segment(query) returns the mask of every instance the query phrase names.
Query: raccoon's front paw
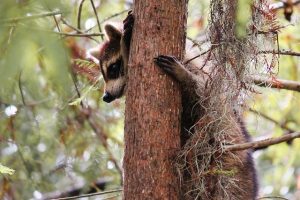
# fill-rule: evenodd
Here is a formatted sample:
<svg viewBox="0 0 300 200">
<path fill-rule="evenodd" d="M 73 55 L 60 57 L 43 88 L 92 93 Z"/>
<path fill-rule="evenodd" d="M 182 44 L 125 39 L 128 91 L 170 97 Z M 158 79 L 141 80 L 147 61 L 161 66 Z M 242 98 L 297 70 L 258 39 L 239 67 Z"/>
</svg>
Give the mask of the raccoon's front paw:
<svg viewBox="0 0 300 200">
<path fill-rule="evenodd" d="M 154 61 L 159 67 L 179 81 L 183 81 L 184 77 L 188 75 L 188 71 L 185 68 L 177 58 L 173 56 L 167 56 L 161 55 L 155 58 L 154 57 Z"/>
<path fill-rule="evenodd" d="M 127 17 L 123 20 L 123 26 L 124 30 L 130 30 L 130 29 L 132 30 L 134 22 L 134 19 L 132 11 L 130 10 L 128 13 Z"/>
<path fill-rule="evenodd" d="M 134 18 L 132 12 L 133 11 L 129 11 L 127 16 L 125 20 L 123 22 L 123 33 L 125 42 L 127 47 L 131 46 L 130 45 L 130 41 L 132 36 L 132 32 L 134 23 Z"/>
</svg>

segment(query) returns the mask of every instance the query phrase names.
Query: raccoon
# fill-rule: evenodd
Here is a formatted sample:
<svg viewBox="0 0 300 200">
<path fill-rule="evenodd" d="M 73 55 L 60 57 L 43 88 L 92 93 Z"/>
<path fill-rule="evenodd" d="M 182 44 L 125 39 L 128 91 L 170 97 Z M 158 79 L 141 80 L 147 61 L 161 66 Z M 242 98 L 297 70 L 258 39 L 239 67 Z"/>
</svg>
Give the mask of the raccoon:
<svg viewBox="0 0 300 200">
<path fill-rule="evenodd" d="M 220 156 L 212 158 L 205 170 L 212 173 L 205 173 L 197 176 L 202 176 L 201 181 L 197 183 L 192 182 L 193 178 L 193 166 L 186 166 L 183 171 L 182 199 L 213 199 L 217 200 L 224 199 L 255 199 L 257 195 L 257 185 L 255 169 L 251 154 L 251 149 L 237 152 L 220 154 Z M 205 109 L 202 103 L 205 104 L 205 100 L 199 101 L 200 96 L 206 96 L 199 94 L 207 92 L 206 85 L 212 74 L 209 67 L 214 62 L 205 57 L 197 58 L 187 64 L 182 64 L 191 60 L 194 56 L 193 49 L 186 53 L 185 61 L 180 62 L 175 56 L 161 55 L 153 59 L 156 65 L 168 74 L 180 84 L 182 92 L 182 100 L 181 143 L 183 150 L 196 132 L 197 126 L 194 126 L 205 118 Z M 129 55 L 131 37 L 134 20 L 132 13 L 129 14 L 123 23 L 123 30 L 111 24 L 107 24 L 104 28 L 107 36 L 107 41 L 102 44 L 97 53 L 90 52 L 90 55 L 97 56 L 105 83 L 105 91 L 102 100 L 108 103 L 122 96 L 126 89 L 128 55 Z M 233 109 L 226 112 L 228 116 L 226 122 L 227 131 L 225 136 L 225 140 L 235 144 L 249 141 L 249 136 L 242 122 Z M 228 175 L 217 172 L 216 167 L 217 163 L 221 163 L 223 172 L 229 171 L 233 171 L 232 175 Z M 198 133 L 197 138 L 205 138 L 208 136 L 204 133 Z M 206 160 L 205 155 L 197 155 L 199 160 Z M 198 184 L 204 184 L 204 189 L 198 191 Z M 207 142 L 214 146 L 214 137 Z M 233 180 L 233 185 L 226 180 Z M 232 176 L 230 179 L 225 176 Z M 204 151 L 202 148 L 198 151 Z"/>
<path fill-rule="evenodd" d="M 105 32 L 107 39 L 105 42 L 98 47 L 91 49 L 87 52 L 87 58 L 92 60 L 96 63 L 99 63 L 101 72 L 105 82 L 105 88 L 103 97 L 103 101 L 109 103 L 116 99 L 121 97 L 124 93 L 126 88 L 127 72 L 126 74 L 129 54 L 131 35 L 132 35 L 133 17 L 130 11 L 127 18 L 123 21 L 124 27 L 123 29 L 113 24 L 108 23 L 104 27 Z"/>
</svg>

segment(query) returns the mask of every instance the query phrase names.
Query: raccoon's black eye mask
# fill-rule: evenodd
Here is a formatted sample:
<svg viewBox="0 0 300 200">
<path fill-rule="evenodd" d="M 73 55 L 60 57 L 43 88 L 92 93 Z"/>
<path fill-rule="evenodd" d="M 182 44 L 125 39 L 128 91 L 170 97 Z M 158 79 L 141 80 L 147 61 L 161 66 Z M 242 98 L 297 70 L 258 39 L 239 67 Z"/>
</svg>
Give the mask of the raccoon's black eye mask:
<svg viewBox="0 0 300 200">
<path fill-rule="evenodd" d="M 122 64 L 122 60 L 120 59 L 119 59 L 114 63 L 113 63 L 110 65 L 109 66 L 107 72 L 107 78 L 110 79 L 117 79 L 121 73 Z"/>
</svg>

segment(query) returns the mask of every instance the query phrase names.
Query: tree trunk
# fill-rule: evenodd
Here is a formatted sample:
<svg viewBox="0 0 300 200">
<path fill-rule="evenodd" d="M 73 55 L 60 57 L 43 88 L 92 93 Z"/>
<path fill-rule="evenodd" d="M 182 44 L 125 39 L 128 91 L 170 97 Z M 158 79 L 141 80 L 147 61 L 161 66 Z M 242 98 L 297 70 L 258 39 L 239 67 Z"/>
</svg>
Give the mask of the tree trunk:
<svg viewBox="0 0 300 200">
<path fill-rule="evenodd" d="M 178 176 L 174 167 L 175 158 L 180 147 L 180 126 L 181 104 L 181 96 L 178 84 L 175 82 L 154 64 L 153 58 L 159 55 L 173 55 L 179 58 L 183 58 L 185 43 L 185 36 L 187 13 L 187 0 L 158 1 L 148 0 L 135 1 L 133 11 L 135 20 L 128 69 L 128 88 L 126 96 L 125 133 L 124 177 L 124 199 L 130 200 L 139 199 L 170 199 L 174 200 L 179 199 L 179 183 Z"/>
</svg>

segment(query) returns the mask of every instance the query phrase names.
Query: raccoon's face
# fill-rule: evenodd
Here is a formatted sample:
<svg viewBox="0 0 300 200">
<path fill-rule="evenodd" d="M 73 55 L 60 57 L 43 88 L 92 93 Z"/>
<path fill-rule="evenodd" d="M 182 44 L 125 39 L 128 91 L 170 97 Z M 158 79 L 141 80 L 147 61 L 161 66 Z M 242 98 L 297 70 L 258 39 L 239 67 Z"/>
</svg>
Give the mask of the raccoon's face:
<svg viewBox="0 0 300 200">
<path fill-rule="evenodd" d="M 121 44 L 120 44 L 122 36 L 122 32 L 112 25 L 108 24 L 105 26 L 105 30 L 108 40 L 102 46 L 99 57 L 99 62 L 101 70 L 105 83 L 105 89 L 103 97 L 103 101 L 109 103 L 118 98 L 122 96 L 125 91 L 126 81 L 125 67 L 121 51 Z"/>
<path fill-rule="evenodd" d="M 114 100 L 122 96 L 124 92 L 126 84 L 126 79 L 124 69 L 123 61 L 121 56 L 117 57 L 113 58 L 115 59 L 107 60 L 100 60 L 101 71 L 104 79 L 105 81 L 105 89 L 103 97 L 103 101 L 109 103 Z"/>
</svg>

